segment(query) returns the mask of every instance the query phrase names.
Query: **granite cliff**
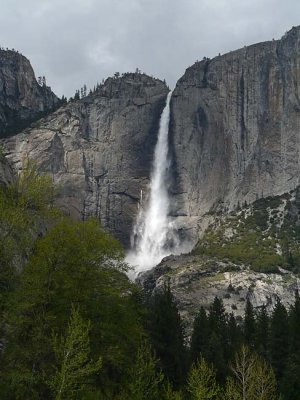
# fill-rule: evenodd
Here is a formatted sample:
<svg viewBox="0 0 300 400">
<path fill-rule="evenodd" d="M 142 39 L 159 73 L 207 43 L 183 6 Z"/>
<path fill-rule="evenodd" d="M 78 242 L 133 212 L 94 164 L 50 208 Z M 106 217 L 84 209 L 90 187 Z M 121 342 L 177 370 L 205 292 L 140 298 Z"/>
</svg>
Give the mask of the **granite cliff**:
<svg viewBox="0 0 300 400">
<path fill-rule="evenodd" d="M 282 194 L 298 186 L 300 173 L 300 104 L 299 100 L 300 62 L 300 26 L 285 34 L 282 39 L 257 44 L 211 59 L 205 59 L 192 65 L 178 81 L 171 100 L 170 148 L 173 157 L 172 214 L 177 217 L 177 224 L 185 236 L 196 242 L 199 234 L 207 225 L 206 213 L 213 210 L 230 210 L 246 201 L 250 203 L 261 197 Z M 97 92 L 75 103 L 70 103 L 23 133 L 5 141 L 10 160 L 20 168 L 23 159 L 29 157 L 38 160 L 42 171 L 51 172 L 62 189 L 62 204 L 73 216 L 95 215 L 128 246 L 131 226 L 136 215 L 140 192 L 147 186 L 159 118 L 168 89 L 161 81 L 150 78 L 142 74 L 127 74 L 122 77 L 108 79 Z M 33 93 L 47 90 L 37 85 L 29 62 L 18 53 L 3 52 L 0 68 L 2 76 L 6 70 L 6 59 L 27 71 L 23 80 L 31 83 Z M 31 96 L 29 90 L 23 90 L 21 98 L 28 110 L 33 104 L 39 109 L 43 97 Z M 51 106 L 50 95 L 44 106 Z"/>
<path fill-rule="evenodd" d="M 121 77 L 110 78 L 94 93 L 78 101 L 72 102 L 31 126 L 20 134 L 9 138 L 4 141 L 7 157 L 18 171 L 26 158 L 36 160 L 40 171 L 50 173 L 59 188 L 59 205 L 69 214 L 76 218 L 85 218 L 89 216 L 95 216 L 99 218 L 103 226 L 112 231 L 128 248 L 130 240 L 130 235 L 135 218 L 142 189 L 146 189 L 149 179 L 154 146 L 156 141 L 159 119 L 169 90 L 163 82 L 140 73 L 127 74 Z"/>
<path fill-rule="evenodd" d="M 200 302 L 211 301 L 216 293 L 224 298 L 227 309 L 241 314 L 245 298 L 250 296 L 258 308 L 263 302 L 271 306 L 278 296 L 284 298 L 287 304 L 292 302 L 295 289 L 299 288 L 300 255 L 297 251 L 300 244 L 298 236 L 298 189 L 300 182 L 300 26 L 286 33 L 282 39 L 257 44 L 211 59 L 204 59 L 190 67 L 178 81 L 171 100 L 170 149 L 172 156 L 172 175 L 171 193 L 172 213 L 183 236 L 195 243 L 202 237 L 193 254 L 165 260 L 162 264 L 140 278 L 147 289 L 155 290 L 168 280 L 184 314 L 190 322 Z M 128 247 L 142 192 L 147 190 L 160 117 L 169 90 L 163 82 L 139 73 L 109 78 L 97 91 L 80 100 L 71 102 L 32 125 L 19 134 L 4 140 L 5 153 L 13 166 L 19 171 L 27 158 L 37 160 L 40 171 L 50 173 L 60 189 L 59 205 L 76 219 L 94 215 Z M 248 206 L 269 196 L 271 200 L 282 194 L 288 194 L 276 209 L 268 204 L 264 209 L 265 226 L 261 226 L 262 216 Z M 271 211 L 288 216 L 293 232 L 280 232 L 282 218 L 271 215 Z M 263 258 L 251 259 L 259 243 L 264 243 Z M 231 216 L 241 205 L 245 216 L 240 218 Z M 288 251 L 283 237 L 288 237 Z M 232 223 L 228 227 L 226 215 Z"/>
<path fill-rule="evenodd" d="M 39 85 L 35 77 L 34 72 L 28 59 L 16 51 L 0 49 L 0 137 L 11 135 L 19 132 L 33 121 L 50 112 L 54 109 L 60 101 L 47 85 Z"/>
<path fill-rule="evenodd" d="M 256 308 L 265 304 L 270 311 L 279 297 L 287 306 L 293 303 L 295 291 L 300 289 L 299 227 L 300 125 L 300 26 L 286 33 L 281 39 L 257 44 L 211 59 L 204 59 L 189 68 L 178 82 L 172 96 L 170 140 L 174 177 L 172 192 L 173 214 L 177 216 L 177 226 L 196 243 L 201 238 L 191 255 L 168 258 L 155 268 L 139 278 L 145 288 L 153 292 L 168 283 L 189 326 L 200 305 L 208 306 L 216 295 L 222 298 L 227 311 L 240 315 L 244 312 L 245 299 L 249 297 Z M 243 205 L 242 218 L 231 215 Z"/>
<path fill-rule="evenodd" d="M 197 238 L 200 217 L 209 211 L 218 209 L 225 211 L 245 202 L 251 203 L 258 198 L 286 193 L 300 184 L 300 26 L 286 33 L 281 39 L 257 44 L 210 59 L 204 59 L 187 69 L 183 77 L 179 80 L 173 93 L 172 108 L 171 140 L 174 159 L 174 169 L 176 176 L 176 184 L 173 189 L 174 195 L 174 213 L 180 216 L 186 227 L 194 227 L 194 234 Z"/>
</svg>

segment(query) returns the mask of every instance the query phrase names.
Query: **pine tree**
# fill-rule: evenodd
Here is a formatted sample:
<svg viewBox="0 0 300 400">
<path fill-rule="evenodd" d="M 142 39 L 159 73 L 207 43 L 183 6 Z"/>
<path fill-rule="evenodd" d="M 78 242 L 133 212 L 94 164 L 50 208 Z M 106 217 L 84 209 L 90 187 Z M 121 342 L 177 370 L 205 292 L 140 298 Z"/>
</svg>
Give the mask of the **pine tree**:
<svg viewBox="0 0 300 400">
<path fill-rule="evenodd" d="M 300 298 L 299 293 L 300 292 L 296 291 L 295 296 L 295 302 L 293 306 L 291 306 L 289 314 L 290 329 L 291 353 L 296 354 L 300 357 Z M 299 361 L 300 363 L 300 359 L 299 357 Z"/>
<path fill-rule="evenodd" d="M 286 363 L 289 352 L 289 339 L 288 318 L 287 311 L 279 299 L 275 306 L 274 310 L 272 314 L 270 326 L 270 357 L 273 368 L 277 378 L 280 381 L 284 370 L 286 366 Z"/>
<path fill-rule="evenodd" d="M 254 310 L 251 302 L 249 298 L 248 298 L 246 302 L 245 312 L 244 323 L 244 338 L 246 345 L 252 348 L 254 347 L 255 329 L 255 319 Z"/>
<path fill-rule="evenodd" d="M 96 361 L 91 360 L 90 349 L 89 335 L 91 324 L 83 320 L 80 315 L 79 310 L 73 307 L 66 337 L 59 338 L 54 335 L 53 344 L 54 350 L 59 365 L 54 376 L 50 381 L 50 385 L 53 391 L 56 400 L 72 400 L 78 398 L 78 393 L 82 391 L 90 382 L 92 376 L 100 371 L 102 363 L 100 358 Z"/>
<path fill-rule="evenodd" d="M 163 372 L 170 381 L 177 386 L 182 382 L 185 376 L 186 366 L 186 352 L 184 344 L 184 340 L 183 327 L 176 303 L 172 294 L 169 286 L 165 286 L 161 292 L 155 294 L 152 299 L 150 305 L 149 322 L 148 326 L 152 345 L 157 355 L 160 360 Z"/>
<path fill-rule="evenodd" d="M 230 355 L 230 351 L 228 339 L 227 334 L 227 317 L 223 303 L 223 301 L 217 297 L 215 297 L 214 301 L 210 308 L 208 317 L 209 333 L 209 339 L 207 349 L 203 354 L 207 361 L 211 363 L 216 367 L 218 380 L 222 381 L 225 379 L 227 368 L 226 364 L 229 359 Z"/>
<path fill-rule="evenodd" d="M 62 94 L 61 103 L 63 105 L 67 104 L 67 98 L 63 95 Z"/>
<path fill-rule="evenodd" d="M 233 313 L 231 313 L 228 320 L 227 325 L 227 332 L 228 342 L 229 354 L 228 361 L 231 361 L 234 355 L 240 347 L 241 346 L 242 338 L 242 334 L 240 326 L 239 327 L 237 323 L 235 317 Z"/>
<path fill-rule="evenodd" d="M 224 382 L 227 372 L 227 363 L 225 358 L 224 343 L 221 337 L 214 332 L 213 331 L 210 335 L 207 346 L 203 353 L 208 362 L 214 365 L 216 369 L 217 377 L 219 382 Z"/>
<path fill-rule="evenodd" d="M 255 337 L 255 348 L 259 355 L 260 354 L 264 359 L 269 359 L 268 345 L 269 343 L 269 319 L 266 308 L 264 305 L 257 316 L 256 326 Z"/>
<path fill-rule="evenodd" d="M 297 290 L 295 297 L 295 301 L 294 305 L 290 308 L 289 315 L 290 337 L 290 342 L 289 355 L 287 361 L 286 366 L 283 372 L 283 375 L 281 387 L 284 394 L 284 398 L 288 400 L 292 400 L 296 399 L 299 395 L 300 391 L 300 382 L 299 378 L 300 374 L 300 298 Z"/>
<path fill-rule="evenodd" d="M 162 392 L 162 396 L 160 400 L 183 400 L 183 398 L 181 393 L 182 392 L 174 391 L 172 386 L 168 380 L 164 385 L 163 391 Z"/>
<path fill-rule="evenodd" d="M 158 366 L 158 362 L 153 353 L 151 347 L 147 341 L 143 341 L 138 350 L 136 360 L 132 367 L 128 392 L 124 397 L 133 400 L 161 400 L 160 390 L 164 377 Z"/>
<path fill-rule="evenodd" d="M 223 301 L 217 297 L 215 297 L 214 301 L 210 308 L 209 313 L 209 319 L 208 317 L 209 322 L 210 330 L 214 332 L 219 335 L 223 335 L 225 331 L 226 324 L 226 320 L 225 309 L 223 303 Z"/>
<path fill-rule="evenodd" d="M 78 90 L 76 90 L 74 97 L 74 99 L 75 101 L 80 99 L 80 91 Z"/>
<path fill-rule="evenodd" d="M 189 373 L 187 385 L 187 390 L 191 395 L 191 400 L 214 400 L 218 399 L 220 394 L 221 390 L 216 380 L 216 374 L 214 368 L 207 363 L 202 356 L 194 363 Z"/>
<path fill-rule="evenodd" d="M 196 317 L 193 324 L 193 330 L 191 339 L 190 354 L 190 358 L 191 362 L 195 362 L 200 356 L 200 354 L 205 354 L 205 352 L 209 338 L 209 332 L 208 319 L 204 308 L 201 306 L 199 313 Z"/>
</svg>

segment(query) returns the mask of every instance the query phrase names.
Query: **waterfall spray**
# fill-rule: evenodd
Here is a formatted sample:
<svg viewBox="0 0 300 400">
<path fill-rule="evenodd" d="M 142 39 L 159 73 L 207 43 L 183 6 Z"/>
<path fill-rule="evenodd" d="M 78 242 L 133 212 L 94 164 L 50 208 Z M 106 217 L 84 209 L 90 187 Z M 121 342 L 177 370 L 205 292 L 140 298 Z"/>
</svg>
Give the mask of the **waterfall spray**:
<svg viewBox="0 0 300 400">
<path fill-rule="evenodd" d="M 178 243 L 175 227 L 169 214 L 169 203 L 168 186 L 170 162 L 168 155 L 168 137 L 170 117 L 170 109 L 171 91 L 167 98 L 166 104 L 161 116 L 157 142 L 154 157 L 150 183 L 150 191 L 145 208 L 143 204 L 145 199 L 141 198 L 140 207 L 136 223 L 133 230 L 132 241 L 132 248 L 125 260 L 135 268 L 135 275 L 142 271 L 148 270 L 158 264 L 165 256 L 170 255 Z"/>
</svg>

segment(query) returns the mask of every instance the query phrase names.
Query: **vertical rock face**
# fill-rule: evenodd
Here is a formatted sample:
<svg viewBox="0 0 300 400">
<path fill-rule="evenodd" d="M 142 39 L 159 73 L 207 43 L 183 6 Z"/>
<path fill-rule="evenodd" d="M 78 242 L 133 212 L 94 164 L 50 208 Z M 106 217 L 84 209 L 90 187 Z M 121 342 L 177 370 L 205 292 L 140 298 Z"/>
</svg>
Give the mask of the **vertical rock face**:
<svg viewBox="0 0 300 400">
<path fill-rule="evenodd" d="M 3 155 L 0 149 L 0 186 L 6 186 L 13 181 L 15 176 L 14 172 L 6 158 Z"/>
<path fill-rule="evenodd" d="M 283 193 L 295 188 L 300 182 L 300 27 L 291 29 L 281 40 L 256 44 L 215 58 L 211 60 L 205 59 L 189 68 L 178 82 L 172 98 L 172 121 L 171 138 L 176 170 L 176 184 L 174 188 L 174 201 L 177 205 L 176 213 L 191 222 L 193 217 L 198 217 L 219 205 L 223 208 L 232 208 L 240 202 L 253 202 L 256 198 Z"/>
<path fill-rule="evenodd" d="M 7 155 L 16 168 L 20 169 L 27 158 L 36 160 L 40 170 L 51 174 L 59 189 L 60 196 L 59 203 L 68 213 L 77 218 L 85 218 L 89 216 L 97 216 L 105 227 L 112 231 L 125 245 L 129 245 L 131 229 L 136 217 L 141 191 L 146 189 L 150 173 L 154 147 L 156 142 L 159 119 L 166 100 L 168 89 L 162 81 L 140 74 L 126 74 L 120 78 L 109 78 L 96 92 L 79 101 L 68 104 L 46 118 L 35 123 L 34 127 L 4 141 Z"/>
<path fill-rule="evenodd" d="M 54 109 L 58 99 L 47 85 L 40 86 L 37 82 L 32 68 L 29 61 L 22 55 L 14 51 L 0 49 L 0 137 L 6 136 L 18 132 L 29 124 L 33 120 Z"/>
</svg>

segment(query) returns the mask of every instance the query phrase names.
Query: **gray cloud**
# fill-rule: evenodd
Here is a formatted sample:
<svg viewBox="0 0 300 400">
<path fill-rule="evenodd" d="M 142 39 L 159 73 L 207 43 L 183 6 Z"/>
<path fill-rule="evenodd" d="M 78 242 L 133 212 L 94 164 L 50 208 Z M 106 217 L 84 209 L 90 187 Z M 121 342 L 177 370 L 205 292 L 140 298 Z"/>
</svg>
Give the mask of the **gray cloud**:
<svg viewBox="0 0 300 400">
<path fill-rule="evenodd" d="M 0 16 L 0 46 L 17 49 L 30 59 L 37 75 L 46 75 L 48 83 L 57 94 L 70 96 L 85 83 L 90 87 L 115 72 L 134 71 L 136 67 L 149 74 L 166 80 L 173 87 L 176 81 L 193 62 L 206 56 L 211 57 L 249 44 L 281 37 L 285 31 L 299 24 L 300 4 L 298 0 L 214 0 L 17 0 L 2 0 Z"/>
</svg>

